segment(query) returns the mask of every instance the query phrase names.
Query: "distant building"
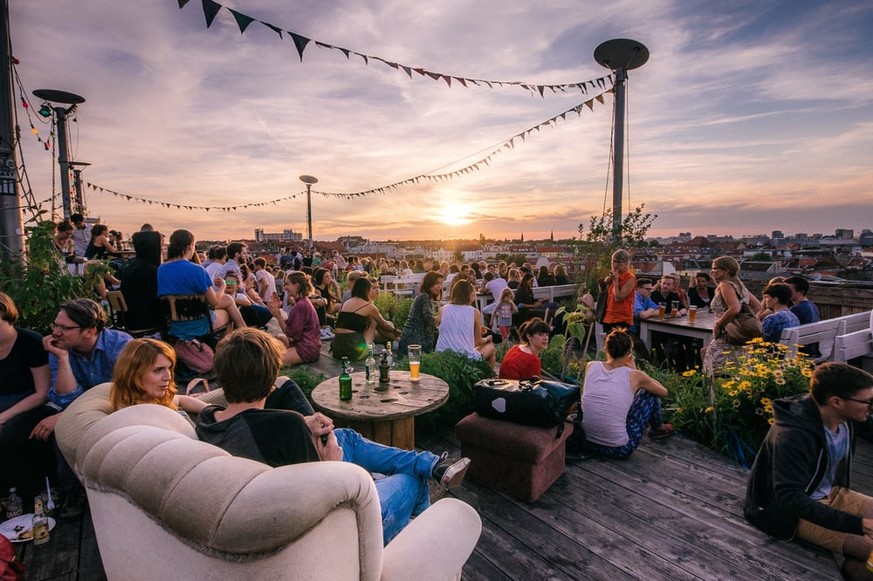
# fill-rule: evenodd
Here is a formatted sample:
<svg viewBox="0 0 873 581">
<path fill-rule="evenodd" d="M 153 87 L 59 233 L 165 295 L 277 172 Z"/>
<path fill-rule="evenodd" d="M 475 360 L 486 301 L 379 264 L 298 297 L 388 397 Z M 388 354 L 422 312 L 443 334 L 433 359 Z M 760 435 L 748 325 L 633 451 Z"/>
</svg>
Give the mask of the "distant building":
<svg viewBox="0 0 873 581">
<path fill-rule="evenodd" d="M 854 229 L 846 229 L 840 228 L 835 230 L 835 237 L 839 239 L 850 240 L 854 238 Z"/>
<path fill-rule="evenodd" d="M 259 228 L 255 230 L 255 240 L 258 242 L 285 242 L 302 241 L 302 234 L 292 231 L 294 230 L 286 229 L 281 233 L 268 233 Z"/>
<path fill-rule="evenodd" d="M 785 237 L 784 233 L 780 230 L 773 230 L 771 234 L 771 238 L 774 239 L 781 239 L 785 238 Z"/>
</svg>

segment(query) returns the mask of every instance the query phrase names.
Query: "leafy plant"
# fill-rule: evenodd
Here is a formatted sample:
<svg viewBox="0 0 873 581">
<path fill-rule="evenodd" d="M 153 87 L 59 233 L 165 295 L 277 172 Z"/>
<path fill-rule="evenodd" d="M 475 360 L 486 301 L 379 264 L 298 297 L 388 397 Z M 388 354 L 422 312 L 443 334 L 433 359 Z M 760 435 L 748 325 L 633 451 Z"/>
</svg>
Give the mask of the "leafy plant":
<svg viewBox="0 0 873 581">
<path fill-rule="evenodd" d="M 108 273 L 108 266 L 97 264 L 90 268 L 86 277 L 71 274 L 54 248 L 52 237 L 53 223 L 36 219 L 45 212 L 41 211 L 36 217 L 29 220 L 26 228 L 28 252 L 26 256 L 3 262 L 0 266 L 0 289 L 12 298 L 20 312 L 18 325 L 47 334 L 62 302 L 70 299 L 93 296 L 92 290 L 97 278 Z"/>
<path fill-rule="evenodd" d="M 688 371 L 680 376 L 664 371 L 655 373 L 670 393 L 666 402 L 667 421 L 697 440 L 745 464 L 749 465 L 773 421 L 773 400 L 808 391 L 813 365 L 802 353 L 790 355 L 788 346 L 758 339 L 749 343 L 735 362 L 727 362 L 724 376 L 714 378 L 710 392 L 706 378 L 695 371 Z"/>
<path fill-rule="evenodd" d="M 406 298 L 398 297 L 389 292 L 380 292 L 374 301 L 374 303 L 384 318 L 393 322 L 396 329 L 403 329 L 408 318 L 411 307 L 413 302 L 411 298 Z"/>
<path fill-rule="evenodd" d="M 417 427 L 430 428 L 441 426 L 452 426 L 459 420 L 473 411 L 472 398 L 472 389 L 474 384 L 483 379 L 493 376 L 493 372 L 487 362 L 480 360 L 474 360 L 462 354 L 449 351 L 422 354 L 421 372 L 435 376 L 445 381 L 449 385 L 450 393 L 449 400 L 438 409 L 418 417 L 416 421 Z"/>
<path fill-rule="evenodd" d="M 319 384 L 325 380 L 324 374 L 319 372 L 314 372 L 306 366 L 294 366 L 281 369 L 281 375 L 286 375 L 295 381 L 307 398 L 311 399 L 311 393 Z"/>
</svg>

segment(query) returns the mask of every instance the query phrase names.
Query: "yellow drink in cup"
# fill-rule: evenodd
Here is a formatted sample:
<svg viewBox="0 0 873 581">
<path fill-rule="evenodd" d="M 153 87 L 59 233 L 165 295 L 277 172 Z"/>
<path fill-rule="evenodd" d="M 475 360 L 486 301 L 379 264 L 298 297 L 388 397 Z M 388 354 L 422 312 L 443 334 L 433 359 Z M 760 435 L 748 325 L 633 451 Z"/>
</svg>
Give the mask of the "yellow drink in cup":
<svg viewBox="0 0 873 581">
<path fill-rule="evenodd" d="M 422 349 L 420 345 L 408 345 L 409 366 L 410 374 L 410 380 L 416 382 L 420 380 L 420 366 Z"/>
<path fill-rule="evenodd" d="M 697 307 L 692 305 L 689 308 L 688 313 L 689 317 L 689 321 L 692 325 L 696 323 Z"/>
<path fill-rule="evenodd" d="M 658 306 L 658 318 L 663 319 L 665 315 L 666 309 L 666 304 L 664 303 L 659 303 Z"/>
</svg>

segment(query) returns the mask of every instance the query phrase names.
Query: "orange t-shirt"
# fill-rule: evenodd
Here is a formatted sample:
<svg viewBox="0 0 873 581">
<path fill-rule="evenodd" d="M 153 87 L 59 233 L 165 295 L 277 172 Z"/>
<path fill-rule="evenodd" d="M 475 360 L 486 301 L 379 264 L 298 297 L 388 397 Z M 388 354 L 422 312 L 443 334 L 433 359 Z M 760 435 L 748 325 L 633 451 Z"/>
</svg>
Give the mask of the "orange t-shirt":
<svg viewBox="0 0 873 581">
<path fill-rule="evenodd" d="M 625 323 L 629 326 L 633 326 L 633 311 L 635 296 L 634 290 L 622 301 L 616 301 L 615 296 L 615 291 L 613 285 L 624 286 L 629 279 L 635 279 L 634 275 L 629 269 L 621 274 L 618 280 L 613 280 L 612 284 L 606 289 L 607 294 L 607 302 L 603 322 L 609 324 Z"/>
</svg>

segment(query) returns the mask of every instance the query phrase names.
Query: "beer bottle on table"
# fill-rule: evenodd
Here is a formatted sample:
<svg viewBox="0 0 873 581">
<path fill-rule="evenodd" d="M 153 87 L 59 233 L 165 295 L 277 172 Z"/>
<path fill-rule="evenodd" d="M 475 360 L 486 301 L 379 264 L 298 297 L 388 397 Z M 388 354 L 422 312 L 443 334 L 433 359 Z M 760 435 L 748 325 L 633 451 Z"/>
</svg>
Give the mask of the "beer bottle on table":
<svg viewBox="0 0 873 581">
<path fill-rule="evenodd" d="M 38 495 L 34 501 L 34 515 L 32 521 L 32 533 L 34 545 L 40 545 L 48 542 L 50 537 L 49 530 L 49 521 L 44 512 L 42 498 Z"/>
<path fill-rule="evenodd" d="M 390 350 L 386 349 L 382 351 L 380 356 L 379 375 L 379 383 L 389 383 L 390 379 L 389 374 L 390 366 L 388 357 Z"/>
<path fill-rule="evenodd" d="M 349 362 L 347 357 L 342 357 L 342 370 L 339 379 L 339 396 L 341 401 L 348 401 L 352 399 L 352 380 L 350 374 Z"/>
<path fill-rule="evenodd" d="M 376 378 L 377 370 L 376 362 L 373 356 L 373 346 L 368 346 L 368 355 L 365 364 L 366 384 L 373 384 Z"/>
</svg>

